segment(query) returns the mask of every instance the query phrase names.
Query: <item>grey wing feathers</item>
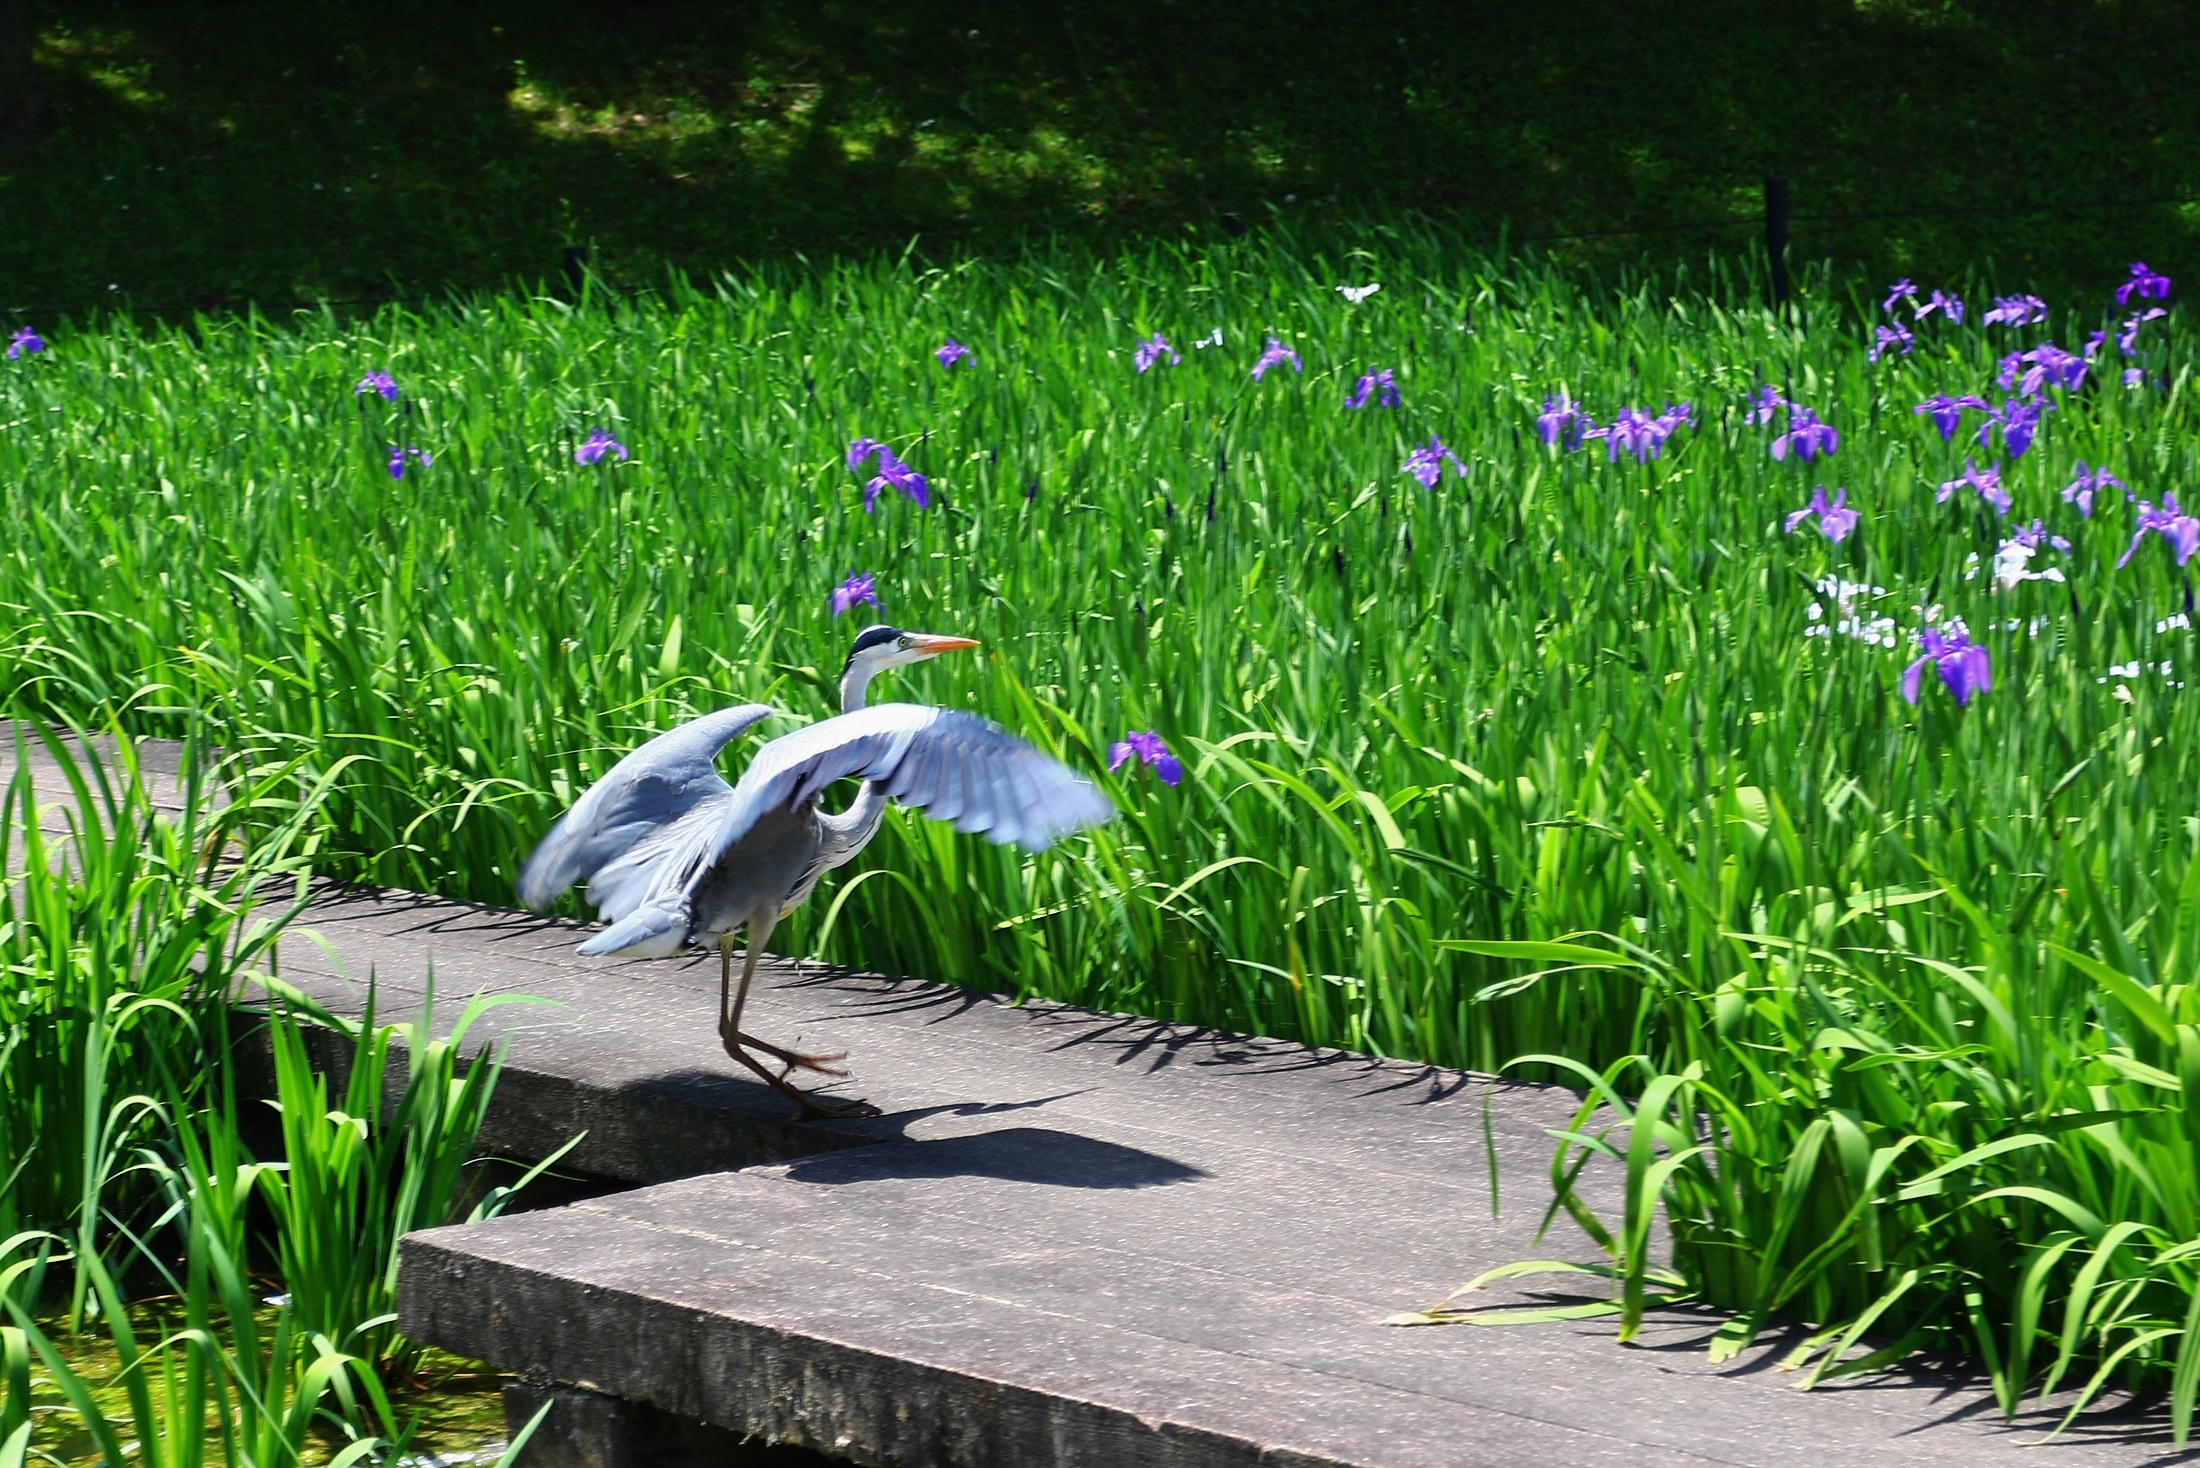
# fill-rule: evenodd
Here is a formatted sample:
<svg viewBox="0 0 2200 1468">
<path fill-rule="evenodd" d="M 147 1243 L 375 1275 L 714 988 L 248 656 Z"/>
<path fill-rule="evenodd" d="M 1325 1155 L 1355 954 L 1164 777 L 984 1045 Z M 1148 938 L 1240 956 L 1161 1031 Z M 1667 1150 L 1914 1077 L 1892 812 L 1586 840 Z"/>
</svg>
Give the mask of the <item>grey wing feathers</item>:
<svg viewBox="0 0 2200 1468">
<path fill-rule="evenodd" d="M 1014 843 L 1039 851 L 1072 832 L 1113 819 L 1116 808 L 1098 789 L 1032 745 L 975 715 L 918 705 L 881 704 L 810 725 L 765 744 L 730 793 L 692 811 L 676 827 L 635 850 L 633 863 L 647 859 L 655 878 L 632 900 L 631 911 L 684 912 L 696 883 L 770 811 L 800 807 L 843 778 L 878 781 L 888 797 L 999 844 Z"/>
<path fill-rule="evenodd" d="M 809 799 L 840 778 L 877 780 L 889 798 L 1000 844 L 1013 842 L 1038 851 L 1077 830 L 1114 818 L 1114 805 L 1093 786 L 1026 741 L 975 715 L 919 705 L 883 704 L 821 722 L 768 744 L 740 779 L 718 836 L 721 851 L 732 845 L 763 812 Z"/>
<path fill-rule="evenodd" d="M 767 706 L 749 703 L 702 716 L 653 739 L 632 752 L 592 786 L 555 825 L 527 861 L 517 885 L 521 900 L 530 908 L 545 908 L 576 881 L 591 881 L 590 899 L 632 887 L 635 900 L 647 886 L 647 872 L 637 871 L 631 859 L 638 849 L 708 800 L 732 793 L 713 763 L 726 744 L 774 712 Z"/>
<path fill-rule="evenodd" d="M 722 824 L 724 806 L 734 798 L 730 788 L 695 805 L 679 819 L 645 837 L 594 877 L 586 895 L 608 926 L 581 944 L 577 951 L 586 956 L 617 953 L 640 957 L 668 956 L 686 945 L 694 886 L 709 864 L 693 868 L 694 854 L 702 848 L 705 835 Z"/>
<path fill-rule="evenodd" d="M 647 833 L 589 877 L 586 899 L 604 921 L 614 923 L 633 913 L 655 890 L 664 862 L 695 843 L 697 832 L 715 829 L 725 805 L 732 797 L 732 787 L 721 784 L 721 789 L 703 798 L 674 820 Z"/>
<path fill-rule="evenodd" d="M 879 774 L 888 797 L 998 844 L 1014 843 L 1038 851 L 1075 831 L 1113 818 L 1113 804 L 1090 784 L 1025 741 L 980 718 L 951 711 L 936 711 L 938 716 L 914 737 L 891 772 Z"/>
</svg>

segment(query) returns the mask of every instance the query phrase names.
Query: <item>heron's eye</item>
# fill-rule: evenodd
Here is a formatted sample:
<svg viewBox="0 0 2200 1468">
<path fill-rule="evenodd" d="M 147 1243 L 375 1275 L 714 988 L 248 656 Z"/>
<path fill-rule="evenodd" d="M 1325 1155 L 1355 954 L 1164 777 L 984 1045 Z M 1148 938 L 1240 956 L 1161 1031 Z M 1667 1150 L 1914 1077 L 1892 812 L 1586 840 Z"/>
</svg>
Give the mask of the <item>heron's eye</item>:
<svg viewBox="0 0 2200 1468">
<path fill-rule="evenodd" d="M 898 646 L 905 650 L 913 646 L 913 639 L 905 636 L 898 640 Z"/>
</svg>

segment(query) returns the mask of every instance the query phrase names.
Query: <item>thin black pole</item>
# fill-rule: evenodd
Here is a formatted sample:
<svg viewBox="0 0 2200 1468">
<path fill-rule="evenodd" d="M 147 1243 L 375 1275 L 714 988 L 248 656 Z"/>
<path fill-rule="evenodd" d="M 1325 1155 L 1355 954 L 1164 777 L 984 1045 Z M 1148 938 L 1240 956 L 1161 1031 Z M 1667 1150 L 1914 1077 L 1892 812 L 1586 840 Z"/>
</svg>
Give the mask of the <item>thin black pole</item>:
<svg viewBox="0 0 2200 1468">
<path fill-rule="evenodd" d="M 587 257 L 589 249 L 583 245 L 569 245 L 564 248 L 564 274 L 570 288 L 576 297 L 583 293 L 588 273 Z"/>
<path fill-rule="evenodd" d="M 1765 218 L 1765 243 L 1770 269 L 1770 287 L 1773 309 L 1784 310 L 1790 295 L 1787 253 L 1789 225 L 1788 181 L 1785 176 L 1773 175 L 1764 179 Z"/>
</svg>

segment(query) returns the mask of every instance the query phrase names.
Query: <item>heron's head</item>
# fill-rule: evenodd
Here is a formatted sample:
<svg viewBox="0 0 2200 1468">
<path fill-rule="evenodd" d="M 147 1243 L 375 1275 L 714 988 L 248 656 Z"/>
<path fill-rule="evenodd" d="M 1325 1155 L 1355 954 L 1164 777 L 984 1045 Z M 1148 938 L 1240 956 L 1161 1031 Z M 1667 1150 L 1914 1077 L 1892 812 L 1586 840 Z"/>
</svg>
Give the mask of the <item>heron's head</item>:
<svg viewBox="0 0 2200 1468">
<path fill-rule="evenodd" d="M 841 680 L 844 709 L 861 706 L 863 692 L 871 677 L 884 669 L 922 662 L 946 652 L 979 647 L 975 639 L 907 631 L 886 625 L 873 625 L 858 635 L 852 647 Z"/>
</svg>

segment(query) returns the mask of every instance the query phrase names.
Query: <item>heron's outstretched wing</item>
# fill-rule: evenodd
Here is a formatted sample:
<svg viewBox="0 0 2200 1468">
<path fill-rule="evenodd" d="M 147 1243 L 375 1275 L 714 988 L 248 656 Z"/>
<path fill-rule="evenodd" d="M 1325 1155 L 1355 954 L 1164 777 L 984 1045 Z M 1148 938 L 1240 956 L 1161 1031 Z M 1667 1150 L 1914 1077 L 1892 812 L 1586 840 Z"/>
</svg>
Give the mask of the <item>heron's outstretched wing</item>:
<svg viewBox="0 0 2200 1468">
<path fill-rule="evenodd" d="M 1115 807 L 1096 787 L 1025 741 L 975 715 L 921 705 L 881 704 L 819 722 L 766 743 L 728 795 L 701 802 L 674 826 L 635 850 L 635 865 L 646 855 L 654 874 L 633 912 L 584 944 L 580 952 L 670 951 L 685 939 L 692 895 L 700 879 L 770 811 L 800 807 L 843 778 L 877 781 L 888 797 L 994 842 L 1041 850 L 1070 833 L 1114 818 Z"/>
<path fill-rule="evenodd" d="M 584 793 L 541 842 L 523 868 L 517 887 L 522 901 L 530 908 L 545 908 L 576 881 L 591 881 L 590 900 L 601 908 L 630 885 L 633 874 L 611 870 L 652 834 L 673 825 L 709 798 L 732 794 L 713 762 L 725 745 L 773 712 L 768 706 L 749 703 L 704 715 L 655 738 L 630 753 Z M 633 888 L 629 910 L 648 885 L 644 882 Z"/>
<path fill-rule="evenodd" d="M 1113 819 L 1116 808 L 1096 787 L 1024 740 L 973 714 L 927 706 L 889 703 L 825 720 L 767 743 L 743 773 L 730 800 L 717 809 L 718 827 L 704 834 L 693 854 L 706 868 L 741 839 L 764 813 L 805 803 L 842 778 L 877 781 L 889 798 L 995 842 L 1040 851 L 1071 832 Z"/>
</svg>

